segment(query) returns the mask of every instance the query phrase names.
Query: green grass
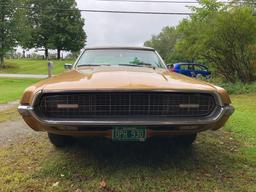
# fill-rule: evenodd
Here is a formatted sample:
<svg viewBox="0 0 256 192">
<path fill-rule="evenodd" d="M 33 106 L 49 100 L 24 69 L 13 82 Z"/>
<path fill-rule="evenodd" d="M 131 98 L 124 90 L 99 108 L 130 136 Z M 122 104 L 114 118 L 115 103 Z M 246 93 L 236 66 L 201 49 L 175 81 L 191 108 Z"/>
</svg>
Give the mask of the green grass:
<svg viewBox="0 0 256 192">
<path fill-rule="evenodd" d="M 0 104 L 3 103 L 7 103 L 7 102 L 15 100 L 20 99 L 21 96 L 24 90 L 30 85 L 40 80 L 36 79 L 29 79 L 7 78 L 0 78 Z"/>
<path fill-rule="evenodd" d="M 46 134 L 42 133 L 31 137 L 14 145 L 8 145 L 0 148 L 0 185 L 2 191 L 98 191 L 102 192 L 131 191 L 165 191 L 176 192 L 189 191 L 242 192 L 240 191 L 252 192 L 256 192 L 256 133 L 255 129 L 256 121 L 256 94 L 242 95 L 232 96 L 233 104 L 236 109 L 235 113 L 223 129 L 213 132 L 210 131 L 199 134 L 198 139 L 192 148 L 182 148 L 172 145 L 167 141 L 143 143 L 113 143 L 108 140 L 98 139 L 81 139 L 77 145 L 63 150 L 56 149 L 50 145 L 47 139 Z"/>
<path fill-rule="evenodd" d="M 6 68 L 2 69 L 0 69 L 0 73 L 4 73 L 23 74 L 46 74 L 48 73 L 47 60 L 27 59 L 13 59 L 9 60 L 6 60 Z M 53 60 L 53 65 L 54 65 L 53 69 L 53 73 L 56 74 L 58 74 L 64 71 L 64 65 L 65 63 L 69 63 L 73 64 L 75 62 L 72 60 Z"/>
</svg>

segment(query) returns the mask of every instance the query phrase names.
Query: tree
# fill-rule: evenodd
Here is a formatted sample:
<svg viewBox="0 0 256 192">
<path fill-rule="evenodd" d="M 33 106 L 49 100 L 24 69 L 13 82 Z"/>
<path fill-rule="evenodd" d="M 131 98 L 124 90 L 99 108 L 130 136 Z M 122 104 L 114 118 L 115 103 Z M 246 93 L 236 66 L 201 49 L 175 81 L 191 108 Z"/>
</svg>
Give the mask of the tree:
<svg viewBox="0 0 256 192">
<path fill-rule="evenodd" d="M 255 70 L 253 67 L 255 59 L 256 21 L 251 14 L 251 8 L 239 7 L 232 8 L 219 5 L 213 1 L 209 3 L 216 6 L 205 5 L 200 8 L 192 9 L 195 11 L 191 18 L 183 21 L 178 27 L 178 31 L 180 38 L 176 45 L 175 51 L 176 51 L 188 58 L 193 60 L 204 59 L 207 63 L 211 63 L 216 69 L 218 73 L 223 76 L 223 78 L 231 82 L 234 82 L 238 80 L 244 82 L 250 82 L 255 80 Z M 205 0 L 206 1 L 201 1 L 205 4 L 210 2 Z"/>
<path fill-rule="evenodd" d="M 203 60 L 205 59 L 203 55 L 207 49 L 205 46 L 207 35 L 206 30 L 215 26 L 209 26 L 209 20 L 215 17 L 220 12 L 224 10 L 224 5 L 213 0 L 199 0 L 200 6 L 198 7 L 192 6 L 191 9 L 194 13 L 192 15 L 189 19 L 185 19 L 177 26 L 177 31 L 179 38 L 175 46 L 175 50 L 176 54 L 182 55 L 188 61 L 193 62 L 197 60 Z"/>
<path fill-rule="evenodd" d="M 172 52 L 177 40 L 177 33 L 175 28 L 174 27 L 170 27 L 166 26 L 168 27 L 164 27 L 160 33 L 161 34 L 155 35 L 157 36 L 152 36 L 152 39 L 144 43 L 145 46 L 153 47 L 154 49 L 158 51 L 158 52 L 162 57 L 165 61 L 170 60 L 170 55 Z"/>
<path fill-rule="evenodd" d="M 204 57 L 209 61 L 213 62 L 216 67 L 217 71 L 221 74 L 228 80 L 232 82 L 239 80 L 243 82 L 250 82 L 256 80 L 255 73 L 254 63 L 256 59 L 256 21 L 251 14 L 251 10 L 247 8 L 237 8 L 231 11 L 220 13 L 214 18 L 210 22 L 211 26 L 217 26 L 209 28 L 207 32 L 206 30 L 207 38 L 205 39 L 205 43 L 208 50 L 204 53 Z"/>
<path fill-rule="evenodd" d="M 11 50 L 16 44 L 16 39 L 17 31 L 15 17 L 16 10 L 15 5 L 16 2 L 13 0 L 1 0 L 0 7 L 0 67 L 4 67 L 4 58 L 7 52 Z"/>
<path fill-rule="evenodd" d="M 144 44 L 152 46 L 161 52 L 167 61 L 174 61 L 175 59 L 179 59 L 179 61 L 192 61 L 194 62 L 201 61 L 212 66 L 216 69 L 217 74 L 221 76 L 226 80 L 230 82 L 240 81 L 245 82 L 250 82 L 256 80 L 256 18 L 252 16 L 251 0 L 246 0 L 242 3 L 236 0 L 230 5 L 226 5 L 215 0 L 199 0 L 200 6 L 190 7 L 193 12 L 190 18 L 185 19 L 178 25 L 173 33 L 166 33 L 164 29 L 159 35 L 155 36 Z M 175 33 L 176 40 L 171 48 L 165 46 L 169 43 L 168 38 L 172 37 Z M 233 5 L 237 3 L 241 3 L 241 6 Z M 167 37 L 163 36 L 164 33 Z"/>
<path fill-rule="evenodd" d="M 20 7 L 16 12 L 16 21 L 17 25 L 16 26 L 18 30 L 18 32 L 16 36 L 17 42 L 23 49 L 30 47 L 30 43 L 32 38 L 32 27 L 30 24 L 29 17 L 29 13 L 30 13 L 28 8 L 26 8 L 26 3 L 25 5 L 26 0 L 23 0 L 23 6 L 25 7 Z"/>
<path fill-rule="evenodd" d="M 57 49 L 58 54 L 57 54 L 60 59 L 60 50 L 74 51 L 78 51 L 85 45 L 86 35 L 83 29 L 84 21 L 81 17 L 80 11 L 76 8 L 76 4 L 75 0 L 29 0 L 28 5 L 30 8 L 29 20 L 33 29 L 32 32 L 32 40 L 29 44 L 29 47 L 35 47 L 39 48 L 44 47 L 45 51 L 45 57 L 48 58 L 48 49 Z"/>
<path fill-rule="evenodd" d="M 80 12 L 76 7 L 76 2 L 73 0 L 66 0 L 64 1 L 56 1 L 55 3 L 55 7 L 60 7 L 63 9 L 70 9 L 73 11 L 65 11 L 59 10 L 55 11 L 55 25 L 53 26 L 54 34 L 51 38 L 54 46 L 57 50 L 57 58 L 60 59 L 60 54 L 61 50 L 76 52 L 78 51 L 85 46 L 86 35 L 83 29 L 84 23 L 84 19 L 81 18 L 81 14 Z"/>
<path fill-rule="evenodd" d="M 53 47 L 54 49 L 53 44 L 50 40 L 50 38 L 53 34 L 54 16 L 54 11 L 53 0 L 28 0 L 27 2 L 27 6 L 29 9 L 29 13 L 28 18 L 30 25 L 32 29 L 31 35 L 31 39 L 28 44 L 26 48 L 33 48 L 33 47 L 37 48 L 41 48 L 43 47 L 45 51 L 45 58 L 48 58 L 48 50 Z"/>
</svg>

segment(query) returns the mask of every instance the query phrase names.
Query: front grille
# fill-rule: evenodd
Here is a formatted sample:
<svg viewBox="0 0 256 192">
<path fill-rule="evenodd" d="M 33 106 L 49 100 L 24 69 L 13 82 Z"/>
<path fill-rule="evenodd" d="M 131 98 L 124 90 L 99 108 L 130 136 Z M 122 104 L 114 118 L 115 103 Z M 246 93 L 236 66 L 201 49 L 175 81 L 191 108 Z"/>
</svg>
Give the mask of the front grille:
<svg viewBox="0 0 256 192">
<path fill-rule="evenodd" d="M 101 117 L 156 117 L 154 116 L 163 117 L 198 117 L 207 116 L 212 113 L 216 105 L 215 102 L 214 96 L 206 93 L 183 93 L 161 92 L 87 92 L 82 93 L 46 93 L 39 97 L 34 108 L 38 115 L 45 118 L 60 118 L 77 119 Z"/>
</svg>

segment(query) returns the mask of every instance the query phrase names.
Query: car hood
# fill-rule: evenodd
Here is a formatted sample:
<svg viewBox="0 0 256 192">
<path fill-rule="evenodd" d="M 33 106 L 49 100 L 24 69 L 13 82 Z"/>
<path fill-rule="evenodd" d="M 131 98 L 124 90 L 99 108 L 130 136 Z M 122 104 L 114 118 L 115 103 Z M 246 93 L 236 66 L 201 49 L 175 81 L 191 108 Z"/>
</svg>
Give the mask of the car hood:
<svg viewBox="0 0 256 192">
<path fill-rule="evenodd" d="M 208 83 L 191 78 L 169 71 L 165 69 L 157 69 L 141 67 L 119 67 L 101 66 L 96 67 L 85 67 L 78 69 L 66 72 L 60 75 L 51 78 L 39 83 L 40 88 L 46 91 L 57 90 L 63 90 L 67 91 L 78 90 L 193 90 L 214 91 L 215 87 Z"/>
</svg>

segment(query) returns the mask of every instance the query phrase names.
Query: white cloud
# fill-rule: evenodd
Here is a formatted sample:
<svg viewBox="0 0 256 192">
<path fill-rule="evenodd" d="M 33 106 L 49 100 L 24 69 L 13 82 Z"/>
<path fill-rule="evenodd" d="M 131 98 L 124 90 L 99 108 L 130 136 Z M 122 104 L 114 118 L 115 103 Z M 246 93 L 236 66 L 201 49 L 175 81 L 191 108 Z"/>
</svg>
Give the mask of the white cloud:
<svg viewBox="0 0 256 192">
<path fill-rule="evenodd" d="M 83 12 L 82 15 L 85 19 L 85 30 L 88 36 L 87 41 L 88 46 L 100 45 L 117 44 L 144 45 L 143 44 L 146 40 L 150 39 L 153 34 L 159 33 L 164 26 L 176 26 L 182 18 L 186 16 L 174 15 L 149 15 L 127 14 L 94 13 L 87 13 Z M 154 3 L 139 3 L 117 2 L 108 2 L 93 0 L 76 0 L 78 5 L 79 9 L 113 10 L 134 11 L 140 11 L 183 12 L 189 12 L 188 8 L 183 4 L 176 4 Z"/>
<path fill-rule="evenodd" d="M 164 26 L 175 26 L 186 16 L 176 15 L 149 15 L 127 14 L 94 13 L 88 13 L 82 12 L 82 15 L 85 19 L 85 26 L 84 28 L 88 36 L 87 41 L 88 46 L 119 44 L 138 45 L 142 45 L 145 41 L 150 39 L 153 34 L 158 34 Z M 80 9 L 107 10 L 139 11 L 172 12 L 188 12 L 189 10 L 185 4 L 176 4 L 154 3 L 140 3 L 118 2 L 108 2 L 93 0 L 76 0 L 78 5 L 79 10 Z M 21 53 L 22 49 L 18 46 L 17 51 Z M 32 50 L 27 51 L 27 54 L 34 52 L 33 48 Z M 56 51 L 52 49 L 51 53 L 55 53 Z M 63 52 L 65 56 L 68 52 Z"/>
</svg>

